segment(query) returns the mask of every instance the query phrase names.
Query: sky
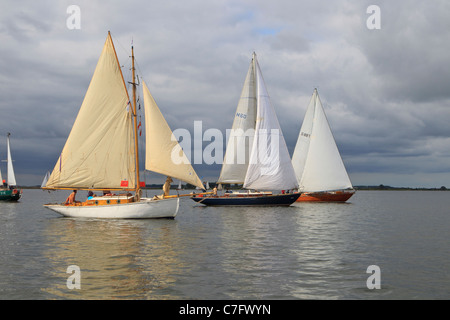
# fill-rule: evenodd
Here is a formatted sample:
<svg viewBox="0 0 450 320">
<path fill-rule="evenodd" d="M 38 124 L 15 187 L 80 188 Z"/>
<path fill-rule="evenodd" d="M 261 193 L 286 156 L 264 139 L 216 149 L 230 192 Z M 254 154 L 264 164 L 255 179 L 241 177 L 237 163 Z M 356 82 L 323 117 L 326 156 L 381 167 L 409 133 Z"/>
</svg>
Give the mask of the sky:
<svg viewBox="0 0 450 320">
<path fill-rule="evenodd" d="M 279 0 L 204 0 L 54 1 L 18 1 L 0 0 L 0 159 L 6 159 L 6 133 L 10 132 L 16 179 L 19 185 L 39 185 L 47 171 L 53 169 L 80 107 L 108 32 L 112 34 L 119 60 L 123 64 L 124 76 L 129 76 L 130 45 L 134 45 L 139 74 L 145 81 L 171 128 L 184 128 L 193 133 L 194 121 L 202 121 L 203 131 L 215 127 L 225 133 L 231 126 L 252 53 L 256 52 L 266 84 L 289 150 L 292 155 L 306 109 L 314 89 L 317 88 L 337 144 L 353 185 L 383 185 L 411 187 L 450 187 L 450 2 L 442 0 L 426 1 L 337 0 L 333 1 Z M 194 164 L 195 169 L 202 180 L 215 181 L 220 174 L 220 165 Z M 6 163 L 0 163 L 2 174 L 6 177 Z M 72 4 L 79 7 L 79 15 L 69 8 Z M 372 5 L 377 5 L 378 11 L 367 10 Z"/>
</svg>

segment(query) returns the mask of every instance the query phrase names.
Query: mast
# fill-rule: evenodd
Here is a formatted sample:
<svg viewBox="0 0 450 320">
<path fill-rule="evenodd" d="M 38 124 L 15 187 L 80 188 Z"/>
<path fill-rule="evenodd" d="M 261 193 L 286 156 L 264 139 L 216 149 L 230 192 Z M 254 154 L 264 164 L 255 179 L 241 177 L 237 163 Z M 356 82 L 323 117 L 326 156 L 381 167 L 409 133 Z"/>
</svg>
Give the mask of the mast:
<svg viewBox="0 0 450 320">
<path fill-rule="evenodd" d="M 134 121 L 134 131 L 135 147 L 135 151 L 136 173 L 136 188 L 135 192 L 138 201 L 140 198 L 140 179 L 139 160 L 137 130 L 137 119 L 136 96 L 136 87 L 137 85 L 135 81 L 135 67 L 134 48 L 133 46 L 131 47 L 132 53 L 132 77 L 133 79 L 131 85 L 132 83 L 133 89 L 133 106 L 132 106 Z"/>
</svg>

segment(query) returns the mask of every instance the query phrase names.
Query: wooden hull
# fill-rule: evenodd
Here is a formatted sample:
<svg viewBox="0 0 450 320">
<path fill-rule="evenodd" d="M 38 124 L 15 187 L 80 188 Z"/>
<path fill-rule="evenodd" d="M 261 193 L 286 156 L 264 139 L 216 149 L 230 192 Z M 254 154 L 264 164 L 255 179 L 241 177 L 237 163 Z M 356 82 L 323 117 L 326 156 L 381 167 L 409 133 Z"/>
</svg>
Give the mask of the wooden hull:
<svg viewBox="0 0 450 320">
<path fill-rule="evenodd" d="M 11 189 L 4 189 L 0 190 L 0 201 L 17 201 L 21 198 L 22 194 L 22 190 L 15 189 L 9 190 Z"/>
<path fill-rule="evenodd" d="M 345 202 L 356 192 L 352 191 L 335 191 L 333 192 L 320 192 L 302 193 L 300 197 L 295 201 L 297 202 Z"/>
<path fill-rule="evenodd" d="M 118 219 L 141 219 L 164 218 L 175 218 L 179 208 L 179 198 L 174 198 L 155 200 L 148 198 L 143 198 L 138 202 L 127 202 L 125 197 L 118 204 L 112 197 L 108 203 L 99 201 L 95 203 L 90 202 L 78 203 L 74 205 L 52 204 L 46 204 L 45 207 L 67 217 L 84 218 Z"/>
<path fill-rule="evenodd" d="M 264 194 L 258 195 L 248 195 L 244 194 L 236 195 L 213 196 L 201 197 L 193 197 L 192 199 L 197 202 L 209 206 L 289 206 L 296 201 L 296 200 L 300 195 L 300 193 L 293 193 L 289 194 L 265 195 Z"/>
</svg>

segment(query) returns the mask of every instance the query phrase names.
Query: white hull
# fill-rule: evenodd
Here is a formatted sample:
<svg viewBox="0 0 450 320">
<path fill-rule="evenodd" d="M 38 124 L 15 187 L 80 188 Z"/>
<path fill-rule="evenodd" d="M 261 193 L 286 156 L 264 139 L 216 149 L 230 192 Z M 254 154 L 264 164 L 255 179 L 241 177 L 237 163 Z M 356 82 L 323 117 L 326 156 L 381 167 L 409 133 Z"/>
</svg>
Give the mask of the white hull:
<svg viewBox="0 0 450 320">
<path fill-rule="evenodd" d="M 142 198 L 140 202 L 108 205 L 86 206 L 67 206 L 59 204 L 46 204 L 45 207 L 67 217 L 84 218 L 125 219 L 139 219 L 162 218 L 175 218 L 179 208 L 179 198 L 175 198 L 159 200 L 152 200 L 148 198 Z"/>
</svg>

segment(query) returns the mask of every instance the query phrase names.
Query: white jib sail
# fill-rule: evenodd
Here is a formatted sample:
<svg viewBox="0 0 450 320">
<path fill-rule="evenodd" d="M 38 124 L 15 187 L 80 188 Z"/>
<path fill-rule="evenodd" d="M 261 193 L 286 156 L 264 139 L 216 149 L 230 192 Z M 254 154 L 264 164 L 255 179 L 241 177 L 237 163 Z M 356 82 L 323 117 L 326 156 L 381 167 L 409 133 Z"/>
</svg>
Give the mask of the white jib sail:
<svg viewBox="0 0 450 320">
<path fill-rule="evenodd" d="M 308 107 L 300 132 L 292 160 L 301 191 L 309 192 L 328 191 L 352 188 L 352 185 L 344 165 L 328 122 L 318 94 L 317 89 L 315 89 Z"/>
<path fill-rule="evenodd" d="M 257 92 L 257 115 L 254 141 L 252 146 L 250 158 L 250 163 L 245 177 L 244 188 L 262 190 L 270 190 L 293 189 L 298 187 L 297 181 L 290 157 L 279 123 L 274 109 L 271 103 L 261 72 L 258 62 L 255 60 Z"/>
<path fill-rule="evenodd" d="M 45 175 L 43 180 L 41 184 L 41 188 L 44 188 L 45 187 L 50 176 L 50 172 L 47 171 L 46 175 Z"/>
<path fill-rule="evenodd" d="M 11 156 L 10 143 L 9 134 L 8 132 L 7 143 L 7 182 L 9 186 L 16 186 L 16 181 L 13 166 L 13 161 Z"/>
</svg>

